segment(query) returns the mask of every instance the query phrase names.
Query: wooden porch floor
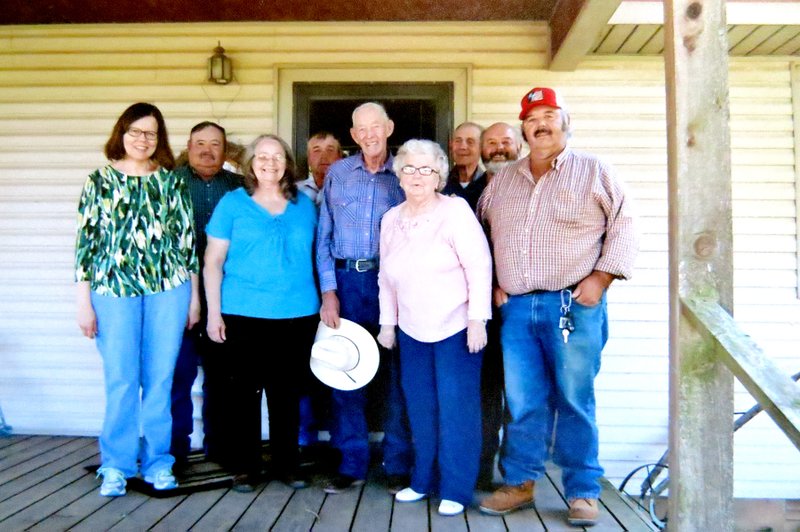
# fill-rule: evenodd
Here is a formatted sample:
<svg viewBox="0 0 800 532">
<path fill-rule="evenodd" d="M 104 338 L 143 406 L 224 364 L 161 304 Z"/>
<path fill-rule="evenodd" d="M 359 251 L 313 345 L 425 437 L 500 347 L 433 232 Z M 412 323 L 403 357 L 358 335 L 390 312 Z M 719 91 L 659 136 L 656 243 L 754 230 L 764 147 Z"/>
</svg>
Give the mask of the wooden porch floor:
<svg viewBox="0 0 800 532">
<path fill-rule="evenodd" d="M 396 504 L 377 478 L 371 478 L 360 490 L 334 495 L 325 495 L 321 477 L 309 488 L 295 491 L 278 482 L 263 484 L 253 493 L 237 493 L 226 487 L 163 498 L 154 498 L 132 490 L 122 498 L 107 498 L 99 496 L 97 479 L 86 467 L 100 463 L 96 438 L 11 435 L 0 439 L 0 530 L 87 530 L 186 530 L 369 531 L 506 531 L 581 530 L 567 525 L 564 518 L 566 506 L 559 484 L 559 475 L 550 474 L 537 484 L 536 506 L 501 517 L 485 516 L 472 506 L 462 516 L 443 518 L 436 511 L 438 501 Z M 605 481 L 602 495 L 600 521 L 591 531 L 655 530 L 647 517 Z"/>
</svg>

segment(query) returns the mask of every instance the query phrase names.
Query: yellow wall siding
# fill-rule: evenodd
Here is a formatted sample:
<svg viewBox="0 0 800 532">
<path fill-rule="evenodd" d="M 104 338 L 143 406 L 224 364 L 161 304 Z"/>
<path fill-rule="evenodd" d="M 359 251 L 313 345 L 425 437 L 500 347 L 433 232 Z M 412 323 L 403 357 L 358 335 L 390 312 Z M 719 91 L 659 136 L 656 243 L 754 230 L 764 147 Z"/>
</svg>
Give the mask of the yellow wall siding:
<svg viewBox="0 0 800 532">
<path fill-rule="evenodd" d="M 559 87 L 572 114 L 573 146 L 598 153 L 614 164 L 629 188 L 640 216 L 641 249 L 634 280 L 615 284 L 609 294 L 612 333 L 597 383 L 602 462 L 614 484 L 637 465 L 656 460 L 666 447 L 668 419 L 666 130 L 663 63 L 657 58 L 615 57 L 587 58 L 576 72 L 550 72 L 545 69 L 549 41 L 546 27 L 535 23 L 245 23 L 0 27 L 0 331 L 0 402 L 8 422 L 20 433 L 97 434 L 103 416 L 102 369 L 92 341 L 81 338 L 75 322 L 72 262 L 76 202 L 86 174 L 104 162 L 102 147 L 118 114 L 133 101 L 152 101 L 164 111 L 174 152 L 184 147 L 191 125 L 206 118 L 221 121 L 234 141 L 245 142 L 266 131 L 291 132 L 291 97 L 284 84 L 305 69 L 322 80 L 407 80 L 408 74 L 456 80 L 455 120 L 469 119 L 487 125 L 502 119 L 516 125 L 520 97 L 535 84 Z M 791 90 L 788 60 L 732 59 L 730 67 L 736 318 L 788 372 L 798 372 L 796 350 L 800 314 L 797 301 L 795 176 Z M 798 454 L 764 419 L 736 433 L 736 495 L 800 498 L 796 477 Z M 225 87 L 206 83 L 206 61 L 219 40 L 234 63 L 235 82 Z M 736 404 L 748 409 L 752 400 L 739 389 Z"/>
</svg>

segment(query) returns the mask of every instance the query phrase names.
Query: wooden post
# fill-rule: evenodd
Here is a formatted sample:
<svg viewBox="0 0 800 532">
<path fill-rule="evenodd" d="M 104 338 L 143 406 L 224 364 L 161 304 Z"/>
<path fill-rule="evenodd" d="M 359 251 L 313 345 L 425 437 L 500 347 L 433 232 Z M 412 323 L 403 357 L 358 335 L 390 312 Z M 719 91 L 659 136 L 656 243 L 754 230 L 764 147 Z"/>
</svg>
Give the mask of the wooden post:
<svg viewBox="0 0 800 532">
<path fill-rule="evenodd" d="M 688 320 L 681 301 L 685 299 L 706 299 L 718 303 L 730 313 L 732 309 L 732 234 L 727 39 L 724 0 L 665 0 L 665 64 L 667 95 L 668 155 L 670 323 L 670 470 L 668 528 L 676 531 L 733 530 L 732 496 L 733 440 L 733 379 L 717 354 L 718 345 L 708 333 Z"/>
</svg>

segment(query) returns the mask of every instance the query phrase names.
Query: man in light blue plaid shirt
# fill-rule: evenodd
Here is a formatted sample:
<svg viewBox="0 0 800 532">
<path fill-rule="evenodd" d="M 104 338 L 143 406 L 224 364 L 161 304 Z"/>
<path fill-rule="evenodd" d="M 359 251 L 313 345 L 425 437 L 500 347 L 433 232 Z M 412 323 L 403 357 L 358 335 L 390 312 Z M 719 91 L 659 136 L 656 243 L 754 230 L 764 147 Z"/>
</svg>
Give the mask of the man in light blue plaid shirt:
<svg viewBox="0 0 800 532">
<path fill-rule="evenodd" d="M 369 102 L 358 106 L 353 113 L 352 137 L 362 150 L 359 154 L 340 160 L 330 167 L 323 188 L 317 239 L 317 265 L 322 296 L 321 319 L 328 327 L 338 328 L 340 317 L 357 323 L 376 335 L 379 329 L 378 277 L 379 257 L 380 221 L 384 213 L 405 199 L 397 177 L 392 170 L 393 159 L 388 150 L 387 141 L 395 126 L 379 103 Z M 333 390 L 333 420 L 332 443 L 341 452 L 342 458 L 337 475 L 324 490 L 328 493 L 337 493 L 362 484 L 366 478 L 369 462 L 369 432 L 366 415 L 369 402 L 383 406 L 383 464 L 391 493 L 407 486 L 413 457 L 404 401 L 400 387 L 396 353 L 382 350 L 379 374 L 370 385 L 353 391 Z"/>
</svg>

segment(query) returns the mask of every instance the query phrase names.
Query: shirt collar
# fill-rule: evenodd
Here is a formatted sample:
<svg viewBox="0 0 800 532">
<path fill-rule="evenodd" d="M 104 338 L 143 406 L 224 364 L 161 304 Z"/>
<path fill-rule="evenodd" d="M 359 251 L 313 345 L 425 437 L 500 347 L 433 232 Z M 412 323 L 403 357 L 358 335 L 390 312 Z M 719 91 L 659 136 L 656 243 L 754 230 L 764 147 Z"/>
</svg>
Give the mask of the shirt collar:
<svg viewBox="0 0 800 532">
<path fill-rule="evenodd" d="M 553 160 L 552 165 L 552 169 L 559 170 L 560 168 L 569 157 L 571 155 L 572 151 L 568 144 L 566 145 L 563 151 Z"/>
<path fill-rule="evenodd" d="M 203 179 L 195 170 L 194 168 L 189 165 L 185 166 L 189 170 L 189 174 L 194 178 L 201 181 L 205 182 L 209 182 L 214 180 L 223 175 L 224 175 L 225 169 L 220 167 L 220 170 L 216 173 L 208 180 Z"/>
<path fill-rule="evenodd" d="M 384 172 L 393 173 L 393 162 L 394 158 L 390 151 L 386 160 L 380 169 L 376 173 Z M 368 172 L 369 172 L 364 162 L 363 153 L 359 152 L 357 159 L 356 168 L 360 168 Z"/>
</svg>

